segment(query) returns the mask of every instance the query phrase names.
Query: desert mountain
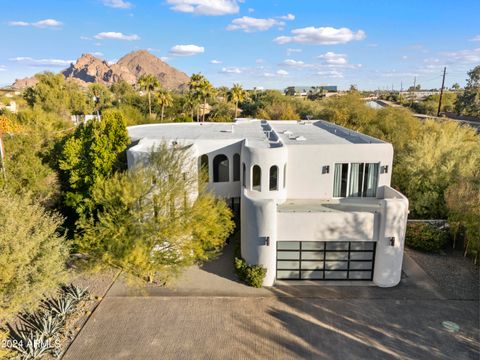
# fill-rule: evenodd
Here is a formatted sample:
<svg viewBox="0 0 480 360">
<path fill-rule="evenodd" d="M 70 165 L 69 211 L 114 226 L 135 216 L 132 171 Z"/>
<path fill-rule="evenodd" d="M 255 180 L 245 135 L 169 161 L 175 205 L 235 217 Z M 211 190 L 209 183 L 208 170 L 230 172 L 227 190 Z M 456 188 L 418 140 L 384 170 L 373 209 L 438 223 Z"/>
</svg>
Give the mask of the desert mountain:
<svg viewBox="0 0 480 360">
<path fill-rule="evenodd" d="M 107 85 L 111 85 L 119 81 L 123 80 L 131 84 L 136 83 L 141 76 L 145 74 L 151 74 L 156 76 L 162 86 L 168 89 L 176 89 L 184 87 L 189 82 L 189 77 L 184 73 L 172 67 L 145 50 L 141 50 L 129 53 L 120 59 L 117 63 L 111 64 L 90 54 L 84 54 L 66 69 L 61 72 L 67 79 L 72 79 L 82 85 L 86 85 L 89 83 L 101 83 Z M 35 84 L 36 79 L 33 77 L 24 79 L 16 80 L 17 81 L 11 86 L 19 90 Z"/>
<path fill-rule="evenodd" d="M 172 89 L 180 88 L 186 85 L 190 78 L 184 73 L 170 66 L 155 56 L 144 50 L 141 50 L 129 53 L 119 60 L 116 65 L 122 68 L 126 68 L 130 73 L 134 75 L 136 79 L 140 78 L 143 74 L 151 74 L 156 76 L 159 81 L 165 88 Z"/>
</svg>

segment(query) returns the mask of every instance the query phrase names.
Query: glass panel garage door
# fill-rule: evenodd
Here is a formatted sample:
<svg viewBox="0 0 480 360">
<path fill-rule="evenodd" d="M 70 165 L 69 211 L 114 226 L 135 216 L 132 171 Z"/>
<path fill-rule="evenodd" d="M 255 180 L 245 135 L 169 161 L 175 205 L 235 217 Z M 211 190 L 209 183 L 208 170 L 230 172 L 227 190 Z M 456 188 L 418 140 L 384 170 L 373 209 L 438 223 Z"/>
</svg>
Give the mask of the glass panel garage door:
<svg viewBox="0 0 480 360">
<path fill-rule="evenodd" d="M 372 280 L 375 254 L 376 242 L 320 242 L 298 241 L 279 241 L 277 244 L 277 280 Z"/>
</svg>

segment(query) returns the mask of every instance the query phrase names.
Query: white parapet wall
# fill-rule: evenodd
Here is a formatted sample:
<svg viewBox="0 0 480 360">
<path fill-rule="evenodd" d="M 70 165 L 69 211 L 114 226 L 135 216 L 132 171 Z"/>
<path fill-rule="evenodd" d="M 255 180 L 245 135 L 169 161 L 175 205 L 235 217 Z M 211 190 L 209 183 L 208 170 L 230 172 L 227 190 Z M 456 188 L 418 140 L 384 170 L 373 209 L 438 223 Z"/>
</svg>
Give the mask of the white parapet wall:
<svg viewBox="0 0 480 360">
<path fill-rule="evenodd" d="M 400 282 L 401 278 L 406 228 L 409 203 L 407 198 L 397 191 L 389 187 L 385 186 L 379 190 L 383 197 L 382 201 L 382 214 L 380 226 L 380 236 L 378 240 L 376 249 L 375 266 L 373 281 L 377 286 L 384 287 L 390 287 L 395 286 Z"/>
</svg>

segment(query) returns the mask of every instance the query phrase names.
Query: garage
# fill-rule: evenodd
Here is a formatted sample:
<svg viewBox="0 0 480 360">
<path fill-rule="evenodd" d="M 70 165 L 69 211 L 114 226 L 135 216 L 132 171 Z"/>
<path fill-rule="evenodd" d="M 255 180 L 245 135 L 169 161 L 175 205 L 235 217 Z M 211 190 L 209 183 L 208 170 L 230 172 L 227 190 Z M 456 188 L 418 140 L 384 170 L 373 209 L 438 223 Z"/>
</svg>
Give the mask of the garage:
<svg viewBox="0 0 480 360">
<path fill-rule="evenodd" d="M 354 241 L 350 242 L 346 241 L 341 242 L 335 241 L 277 241 L 277 269 L 276 276 L 277 280 L 352 280 L 367 281 L 372 280 L 373 276 L 376 243 L 369 241 Z"/>
</svg>

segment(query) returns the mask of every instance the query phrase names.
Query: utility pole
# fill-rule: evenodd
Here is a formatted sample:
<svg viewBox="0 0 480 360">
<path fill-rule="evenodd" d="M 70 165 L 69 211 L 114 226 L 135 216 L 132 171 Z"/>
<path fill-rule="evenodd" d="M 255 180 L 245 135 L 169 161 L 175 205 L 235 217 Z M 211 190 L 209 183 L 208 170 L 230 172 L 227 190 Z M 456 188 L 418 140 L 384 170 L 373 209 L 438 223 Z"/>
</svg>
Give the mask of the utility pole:
<svg viewBox="0 0 480 360">
<path fill-rule="evenodd" d="M 440 115 L 442 100 L 443 93 L 444 87 L 445 78 L 446 72 L 446 67 L 444 67 L 443 77 L 442 80 L 442 84 L 440 94 L 438 109 L 437 113 L 437 117 L 441 116 Z"/>
</svg>

